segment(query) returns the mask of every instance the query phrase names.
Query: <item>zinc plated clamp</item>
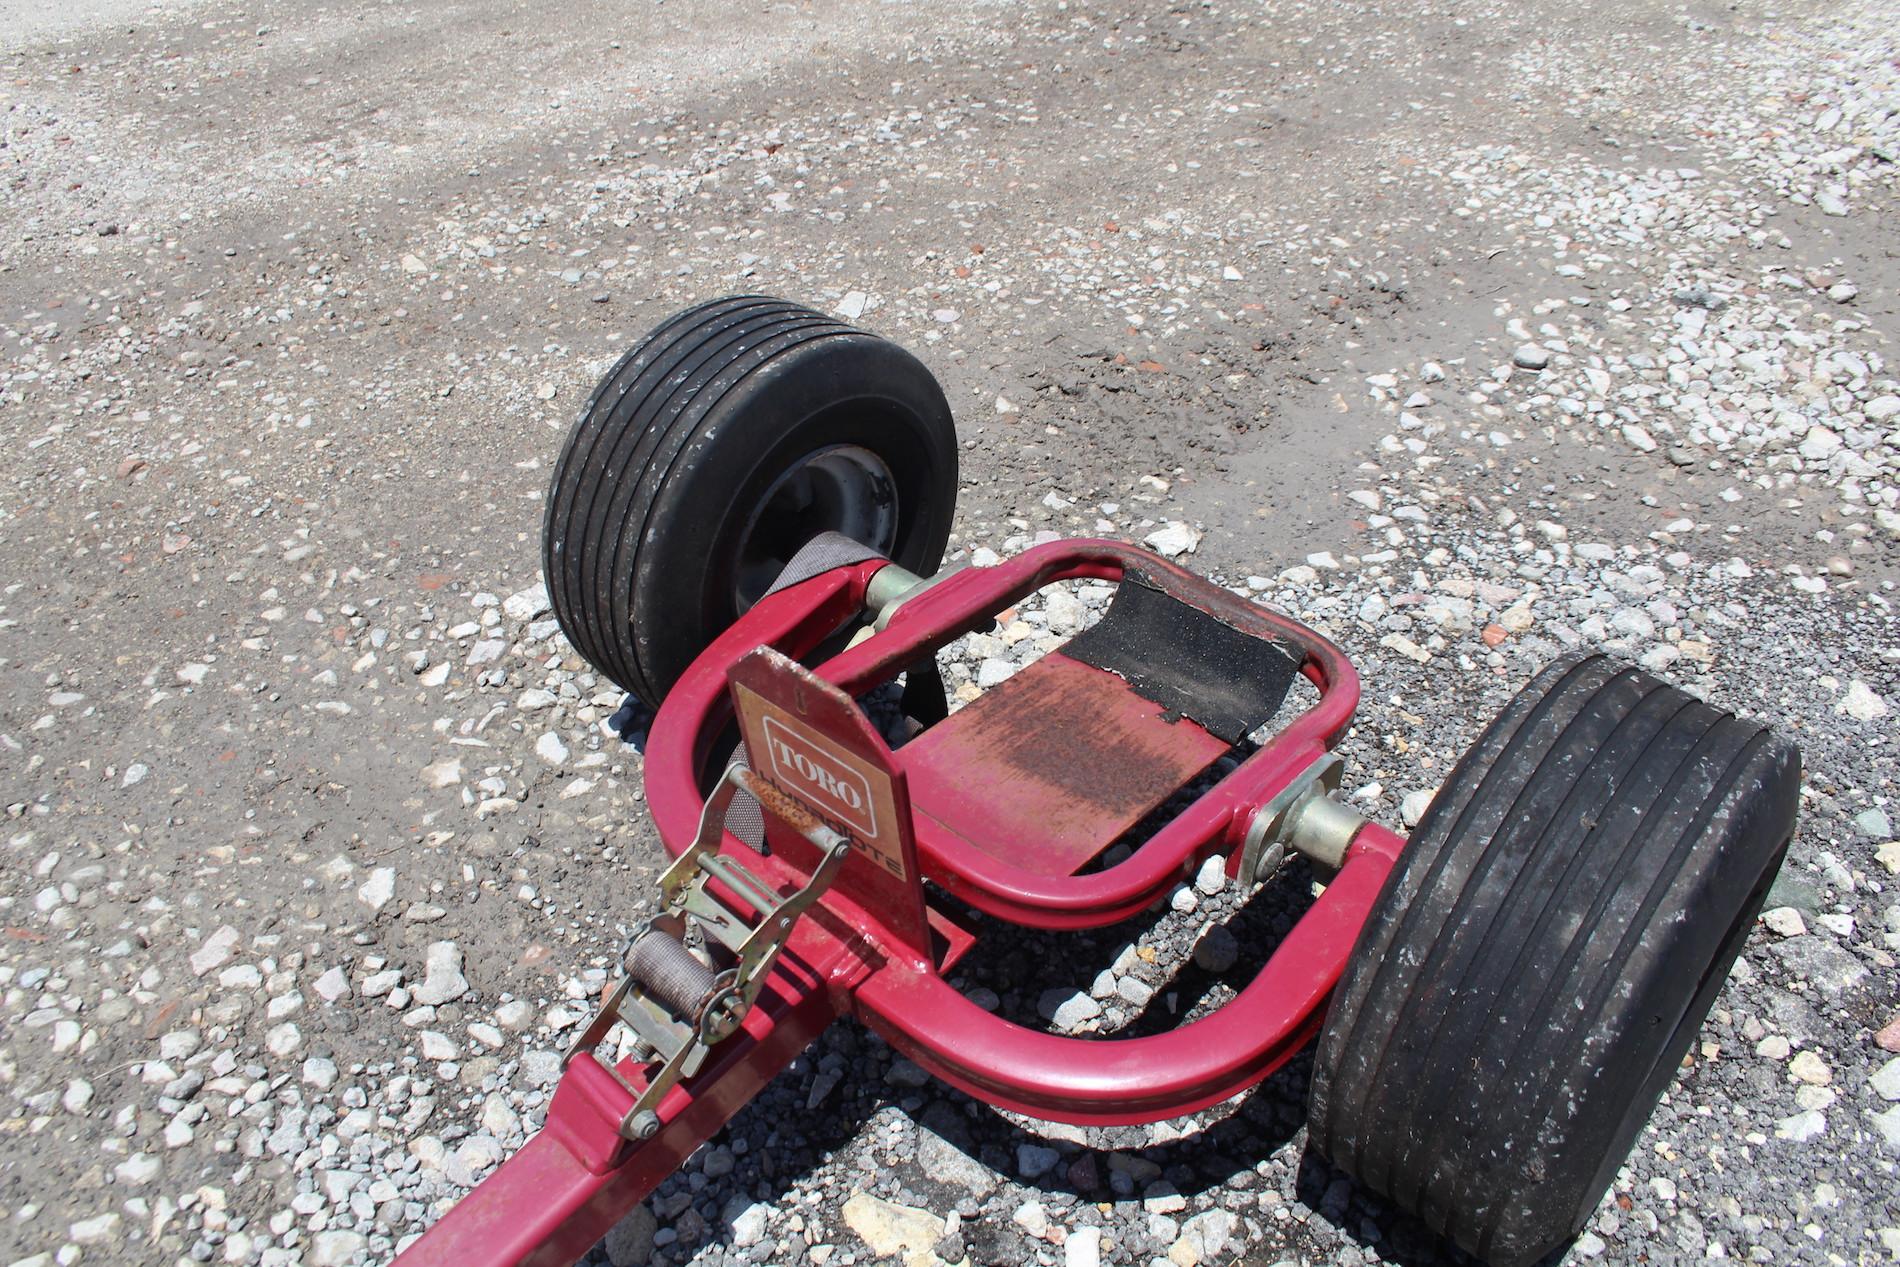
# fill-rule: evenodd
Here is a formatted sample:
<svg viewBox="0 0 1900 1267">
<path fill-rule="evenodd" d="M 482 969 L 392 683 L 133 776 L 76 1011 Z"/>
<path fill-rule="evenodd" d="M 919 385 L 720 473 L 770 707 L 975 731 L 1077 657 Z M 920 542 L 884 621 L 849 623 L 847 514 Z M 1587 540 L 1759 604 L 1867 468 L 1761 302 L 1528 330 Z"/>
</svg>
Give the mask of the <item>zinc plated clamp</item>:
<svg viewBox="0 0 1900 1267">
<path fill-rule="evenodd" d="M 790 812 L 777 815 L 820 850 L 821 861 L 804 886 L 789 896 L 780 896 L 733 858 L 719 856 L 726 816 L 735 793 L 744 789 L 770 810 L 786 802 L 782 792 L 741 764 L 728 767 L 706 804 L 694 841 L 665 871 L 660 880 L 663 910 L 631 934 L 620 952 L 623 973 L 593 1018 L 564 1054 L 563 1068 L 579 1054 L 592 1051 L 616 1023 L 625 1024 L 658 1067 L 648 1075 L 644 1089 L 635 1089 L 610 1061 L 602 1065 L 635 1099 L 619 1125 L 619 1134 L 634 1142 L 651 1138 L 659 1129 L 658 1105 L 670 1089 L 699 1070 L 712 1046 L 736 1032 L 753 1005 L 796 921 L 827 889 L 850 851 L 849 838 L 807 813 Z M 732 965 L 718 970 L 686 946 L 686 937 L 694 929 L 726 950 Z M 746 922 L 705 891 L 708 880 L 716 880 L 758 914 L 757 923 Z"/>
</svg>

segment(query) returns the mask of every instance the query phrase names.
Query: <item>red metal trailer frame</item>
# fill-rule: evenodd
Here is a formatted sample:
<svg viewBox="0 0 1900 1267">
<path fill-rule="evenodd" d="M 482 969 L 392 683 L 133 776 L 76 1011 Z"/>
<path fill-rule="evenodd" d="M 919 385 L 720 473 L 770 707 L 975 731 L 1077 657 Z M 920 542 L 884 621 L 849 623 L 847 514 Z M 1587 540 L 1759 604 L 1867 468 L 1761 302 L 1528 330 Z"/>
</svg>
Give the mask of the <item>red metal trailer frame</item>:
<svg viewBox="0 0 1900 1267">
<path fill-rule="evenodd" d="M 1262 821 L 1324 768 L 1357 707 L 1358 677 L 1342 653 L 1315 631 L 1133 547 L 1109 541 L 1059 541 L 1034 548 L 996 567 L 951 573 L 902 598 L 879 631 L 808 672 L 759 648 L 802 660 L 867 608 L 882 559 L 835 568 L 765 597 L 712 645 L 670 691 L 649 732 L 645 792 L 663 842 L 676 859 L 695 850 L 720 754 L 737 715 L 756 764 L 763 715 L 870 777 L 863 786 L 879 807 L 855 818 L 859 786 L 842 789 L 851 806 L 825 804 L 820 790 L 786 802 L 764 772 L 741 778 L 767 805 L 769 853 L 753 849 L 713 821 L 710 850 L 771 892 L 765 906 L 801 892 L 823 865 L 834 878 L 801 917 L 788 917 L 777 952 L 730 1035 L 704 1046 L 699 1068 L 666 1089 L 646 1118 L 634 1111 L 660 1062 L 602 1063 L 586 1043 L 571 1054 L 541 1132 L 400 1256 L 406 1267 L 566 1264 L 580 1257 L 840 1016 L 855 1016 L 928 1071 L 986 1102 L 1053 1121 L 1121 1125 L 1179 1116 L 1222 1101 L 1263 1079 L 1308 1042 L 1404 839 L 1375 823 L 1355 824 L 1328 885 L 1252 980 L 1224 1007 L 1167 1033 L 1131 1038 L 1067 1038 L 1027 1028 L 979 1008 L 944 979 L 975 936 L 927 901 L 926 878 L 971 907 L 1019 925 L 1058 930 L 1108 925 L 1153 905 L 1217 852 L 1237 874 Z M 1132 573 L 1237 631 L 1292 651 L 1319 698 L 1120 863 L 1081 874 L 1052 874 L 981 849 L 929 811 L 969 769 L 942 764 L 981 758 L 919 742 L 891 751 L 852 702 L 1048 584 L 1082 577 L 1117 582 Z M 711 879 L 706 889 L 741 922 L 761 920 L 759 888 Z M 1061 819 L 1060 803 L 990 807 Z M 1109 687 L 1090 707 L 1137 709 Z M 822 841 L 848 838 L 852 847 L 827 866 Z M 986 784 L 984 798 L 1046 795 Z M 938 790 L 912 807 L 912 784 Z M 1072 672 L 1054 651 L 1050 673 Z"/>
</svg>

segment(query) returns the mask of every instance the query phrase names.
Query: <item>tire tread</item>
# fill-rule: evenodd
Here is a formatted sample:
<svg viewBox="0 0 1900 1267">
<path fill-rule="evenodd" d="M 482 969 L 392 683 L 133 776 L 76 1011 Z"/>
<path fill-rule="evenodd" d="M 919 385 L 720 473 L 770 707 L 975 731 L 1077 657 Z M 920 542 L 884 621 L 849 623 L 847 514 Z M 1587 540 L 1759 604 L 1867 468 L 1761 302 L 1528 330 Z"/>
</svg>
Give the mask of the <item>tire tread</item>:
<svg viewBox="0 0 1900 1267">
<path fill-rule="evenodd" d="M 1557 661 L 1514 698 L 1453 769 L 1390 875 L 1340 982 L 1317 1049 L 1310 1104 L 1310 1143 L 1338 1165 L 1472 1252 L 1501 1264 L 1527 1264 L 1573 1232 L 1634 1137 L 1729 965 L 1792 830 L 1799 757 L 1789 744 L 1635 668 L 1587 654 Z M 1669 948 L 1709 967 L 1685 985 Z"/>
</svg>

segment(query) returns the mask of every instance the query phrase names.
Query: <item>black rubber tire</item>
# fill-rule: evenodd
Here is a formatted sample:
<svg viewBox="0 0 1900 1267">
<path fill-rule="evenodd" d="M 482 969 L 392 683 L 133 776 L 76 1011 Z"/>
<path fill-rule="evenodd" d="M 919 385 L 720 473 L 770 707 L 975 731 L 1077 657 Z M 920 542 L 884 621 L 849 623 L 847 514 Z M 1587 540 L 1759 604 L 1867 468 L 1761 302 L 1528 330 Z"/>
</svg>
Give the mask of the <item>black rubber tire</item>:
<svg viewBox="0 0 1900 1267">
<path fill-rule="evenodd" d="M 1748 933 L 1792 835 L 1801 771 L 1794 745 L 1636 669 L 1596 654 L 1551 664 L 1508 705 L 1453 770 L 1407 844 L 1354 948 L 1317 1045 L 1309 1105 L 1309 1142 L 1337 1166 L 1495 1267 L 1526 1267 L 1574 1236 L 1590 1216 L 1682 1059 Z"/>
<path fill-rule="evenodd" d="M 750 541 L 750 517 L 779 477 L 818 453 L 848 448 L 873 454 L 888 470 L 896 504 L 894 539 L 882 544 L 893 561 L 923 576 L 937 571 L 948 539 L 957 488 L 957 445 L 947 399 L 927 368 L 902 348 L 798 304 L 760 296 L 736 296 L 678 312 L 636 345 L 602 378 L 567 438 L 553 474 L 544 523 L 543 566 L 553 609 L 568 640 L 597 670 L 654 708 L 695 657 L 742 614 L 735 593 L 740 541 Z M 785 559 L 803 542 L 786 542 Z"/>
</svg>

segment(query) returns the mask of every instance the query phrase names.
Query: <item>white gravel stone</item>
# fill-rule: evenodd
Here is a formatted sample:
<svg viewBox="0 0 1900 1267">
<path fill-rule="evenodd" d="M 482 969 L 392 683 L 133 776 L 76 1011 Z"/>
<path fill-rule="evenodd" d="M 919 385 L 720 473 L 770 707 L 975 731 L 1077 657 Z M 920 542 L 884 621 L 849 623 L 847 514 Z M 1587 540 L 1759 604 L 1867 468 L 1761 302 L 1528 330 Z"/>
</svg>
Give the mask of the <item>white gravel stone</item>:
<svg viewBox="0 0 1900 1267">
<path fill-rule="evenodd" d="M 395 969 L 388 969 L 370 975 L 364 979 L 361 985 L 361 992 L 364 998 L 378 998 L 389 994 L 399 986 L 402 978 L 401 970 Z"/>
<path fill-rule="evenodd" d="M 545 1087 L 553 1085 L 561 1077 L 560 1053 L 539 1049 L 525 1053 L 521 1062 L 521 1073 L 524 1080 L 532 1087 Z"/>
<path fill-rule="evenodd" d="M 67 1230 L 68 1237 L 77 1245 L 84 1246 L 104 1244 L 118 1237 L 122 1221 L 118 1213 L 105 1213 L 72 1223 Z"/>
<path fill-rule="evenodd" d="M 1888 707 L 1884 700 L 1861 680 L 1853 679 L 1834 710 L 1860 721 L 1874 721 L 1888 714 Z"/>
<path fill-rule="evenodd" d="M 1867 1115 L 1886 1151 L 1892 1154 L 1900 1155 L 1900 1104 L 1878 1113 L 1871 1113 Z"/>
<path fill-rule="evenodd" d="M 325 1230 L 313 1236 L 307 1267 L 354 1267 L 363 1256 L 367 1245 L 367 1239 L 362 1233 L 346 1230 Z"/>
<path fill-rule="evenodd" d="M 1101 1005 L 1087 993 L 1071 989 L 1056 988 L 1043 991 L 1038 1003 L 1038 1011 L 1046 1019 L 1050 1020 L 1058 1029 L 1071 1030 L 1102 1015 Z"/>
<path fill-rule="evenodd" d="M 390 901 L 394 894 L 396 871 L 392 866 L 373 869 L 367 880 L 357 891 L 357 898 L 373 912 L 379 911 Z"/>
<path fill-rule="evenodd" d="M 1890 874 L 1900 875 L 1900 840 L 1891 840 L 1877 846 L 1875 853 L 1876 861 Z"/>
<path fill-rule="evenodd" d="M 1070 1231 L 1063 1245 L 1064 1267 L 1101 1267 L 1103 1234 L 1099 1227 L 1080 1227 Z"/>
<path fill-rule="evenodd" d="M 1016 667 L 1008 661 L 993 657 L 981 661 L 976 676 L 976 682 L 979 688 L 988 689 L 999 685 L 1015 674 Z"/>
<path fill-rule="evenodd" d="M 1202 533 L 1188 524 L 1176 521 L 1148 534 L 1144 539 L 1145 543 L 1165 558 L 1174 558 L 1195 552 L 1202 538 Z"/>
<path fill-rule="evenodd" d="M 1041 1202 L 1033 1199 L 1020 1204 L 1011 1215 L 1011 1220 L 1032 1238 L 1041 1239 L 1048 1237 L 1050 1224 L 1047 1210 Z M 1022 1149 L 1032 1148 L 1032 1145 L 1020 1145 L 1019 1156 Z"/>
<path fill-rule="evenodd" d="M 156 1179 L 164 1168 L 161 1159 L 153 1155 L 141 1152 L 134 1154 L 114 1167 L 114 1174 L 120 1183 L 130 1186 L 142 1186 Z"/>
<path fill-rule="evenodd" d="M 1826 1129 L 1825 1117 L 1820 1111 L 1808 1110 L 1781 1119 L 1776 1125 L 1775 1136 L 1780 1139 L 1798 1143 L 1806 1143 L 1822 1135 Z"/>
<path fill-rule="evenodd" d="M 1181 1235 L 1176 1243 L 1180 1250 L 1170 1250 L 1170 1262 L 1179 1263 L 1190 1254 L 1189 1262 L 1208 1264 L 1223 1261 L 1241 1221 L 1233 1212 L 1223 1209 L 1214 1209 L 1193 1216 L 1181 1222 Z"/>
<path fill-rule="evenodd" d="M 761 1202 L 750 1202 L 728 1220 L 733 1243 L 737 1248 L 748 1248 L 759 1244 L 765 1239 L 772 1212 L 771 1207 Z"/>
<path fill-rule="evenodd" d="M 1781 907 L 1765 911 L 1761 917 L 1763 923 L 1772 931 L 1783 937 L 1792 938 L 1804 935 L 1807 931 L 1805 922 L 1800 912 L 1792 907 Z"/>
<path fill-rule="evenodd" d="M 317 977 L 313 985 L 314 992 L 326 1003 L 334 1003 L 349 997 L 350 991 L 347 975 L 341 966 L 333 966 Z"/>
<path fill-rule="evenodd" d="M 505 614 L 512 620 L 525 623 L 550 610 L 550 600 L 545 584 L 539 583 L 508 597 L 502 604 Z"/>
<path fill-rule="evenodd" d="M 412 990 L 412 996 L 417 1003 L 430 1006 L 437 1006 L 461 997 L 470 987 L 462 971 L 462 952 L 455 942 L 440 941 L 429 944 L 426 954 L 424 980 Z"/>
<path fill-rule="evenodd" d="M 507 648 L 506 641 L 498 639 L 486 639 L 475 642 L 464 664 L 468 667 L 478 667 L 494 663 L 500 660 Z"/>
<path fill-rule="evenodd" d="M 321 1091 L 328 1091 L 338 1079 L 338 1070 L 334 1061 L 325 1057 L 310 1057 L 304 1061 L 301 1071 L 301 1081 Z"/>
<path fill-rule="evenodd" d="M 229 925 L 224 925 L 211 935 L 190 958 L 190 966 L 195 975 L 202 977 L 229 961 L 239 941 L 238 931 Z"/>
<path fill-rule="evenodd" d="M 1789 1074 L 1798 1081 L 1818 1086 L 1826 1085 L 1832 1081 L 1832 1071 L 1823 1059 L 1813 1050 L 1803 1050 L 1794 1056 L 1789 1065 Z"/>
<path fill-rule="evenodd" d="M 493 1093 L 485 1098 L 480 1120 L 483 1131 L 499 1139 L 509 1139 L 520 1130 L 519 1118 L 506 1096 L 499 1093 Z"/>
<path fill-rule="evenodd" d="M 187 1029 L 169 1031 L 161 1036 L 159 1042 L 159 1054 L 162 1061 L 177 1062 L 187 1060 L 202 1047 L 202 1038 L 196 1031 Z"/>
<path fill-rule="evenodd" d="M 1815 424 L 1808 431 L 1798 447 L 1800 456 L 1811 461 L 1824 461 L 1842 448 L 1842 441 L 1839 435 L 1831 429 L 1821 424 Z"/>
</svg>

